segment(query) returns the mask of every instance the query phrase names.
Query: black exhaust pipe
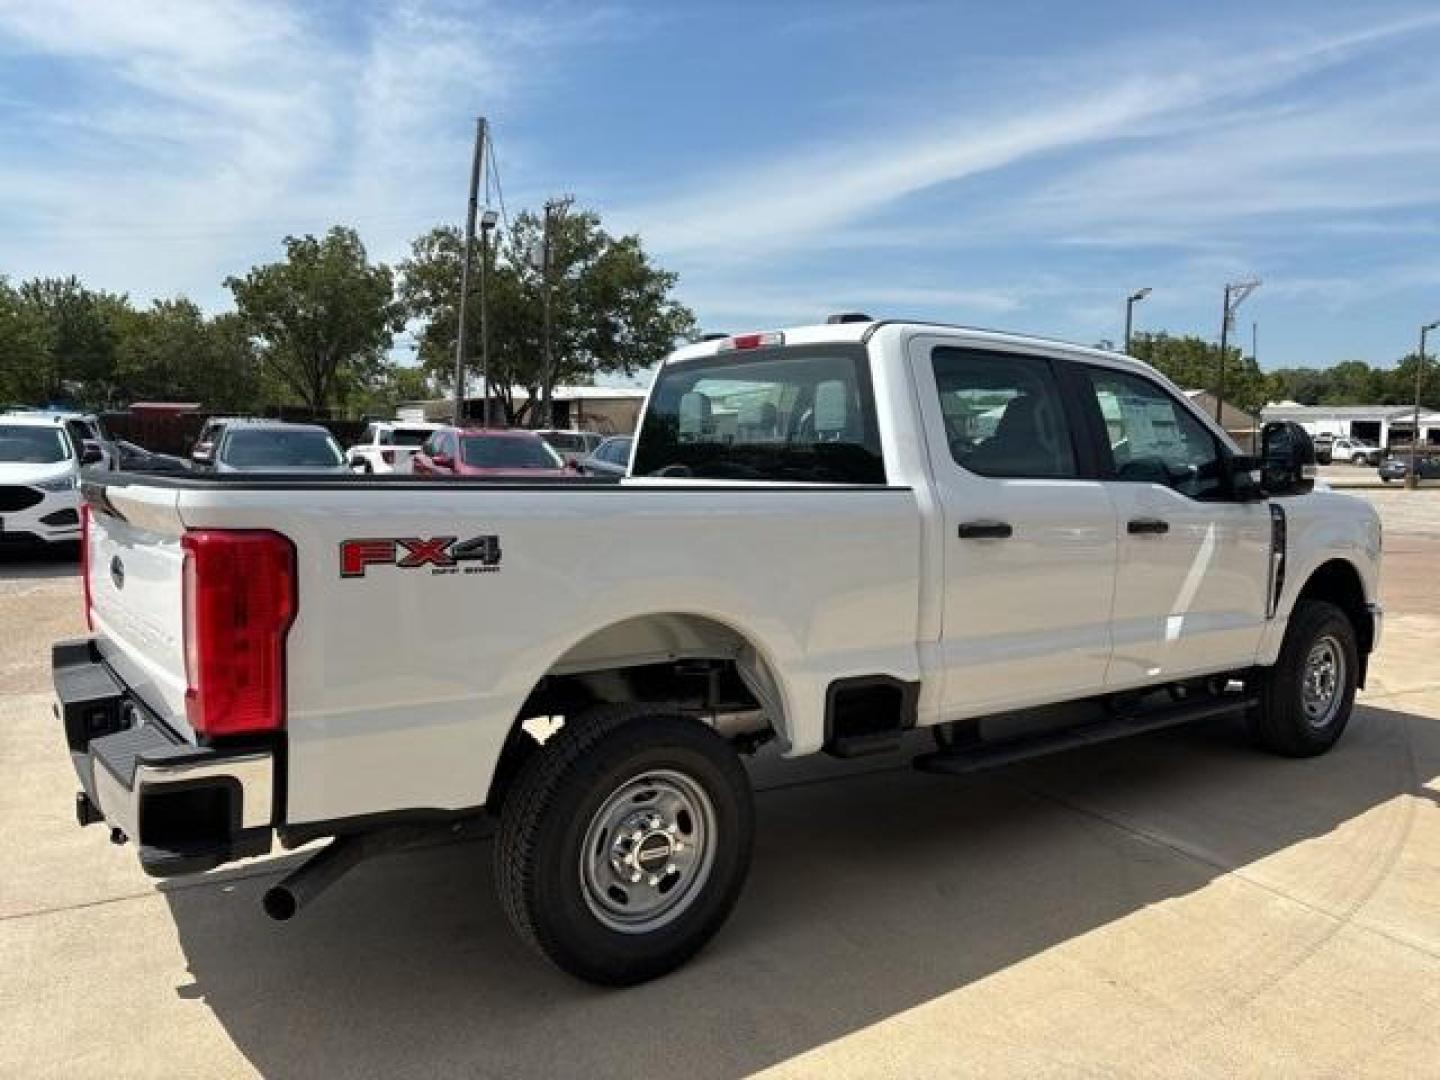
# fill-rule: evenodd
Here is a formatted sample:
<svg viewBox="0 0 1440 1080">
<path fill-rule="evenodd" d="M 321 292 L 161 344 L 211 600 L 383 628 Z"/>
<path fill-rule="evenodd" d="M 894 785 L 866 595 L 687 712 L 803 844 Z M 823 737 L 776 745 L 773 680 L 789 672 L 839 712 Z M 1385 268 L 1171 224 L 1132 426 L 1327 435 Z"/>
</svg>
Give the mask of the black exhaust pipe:
<svg viewBox="0 0 1440 1080">
<path fill-rule="evenodd" d="M 486 819 L 482 813 L 466 811 L 429 824 L 392 826 L 367 832 L 337 836 L 326 846 L 264 893 L 262 900 L 263 909 L 273 919 L 286 922 L 363 859 L 409 845 L 438 839 L 459 840 L 474 832 Z"/>
<path fill-rule="evenodd" d="M 422 825 L 394 825 L 369 832 L 355 832 L 337 837 L 266 890 L 260 904 L 275 922 L 284 923 L 300 914 L 300 910 L 335 883 L 360 860 L 422 842 L 440 840 L 462 840 L 487 827 L 488 820 L 482 812 L 462 811 Z"/>
<path fill-rule="evenodd" d="M 370 853 L 364 836 L 343 836 L 336 839 L 264 893 L 262 903 L 265 912 L 275 921 L 286 921 L 292 918 L 305 906 Z"/>
</svg>

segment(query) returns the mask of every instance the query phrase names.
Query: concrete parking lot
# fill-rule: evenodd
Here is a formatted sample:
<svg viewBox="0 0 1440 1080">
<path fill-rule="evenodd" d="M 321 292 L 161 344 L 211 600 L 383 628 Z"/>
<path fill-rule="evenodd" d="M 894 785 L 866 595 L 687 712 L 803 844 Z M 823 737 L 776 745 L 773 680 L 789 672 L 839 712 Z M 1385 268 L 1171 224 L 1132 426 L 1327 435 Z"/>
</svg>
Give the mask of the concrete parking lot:
<svg viewBox="0 0 1440 1080">
<path fill-rule="evenodd" d="M 0 1076 L 639 1076 L 731 1077 L 766 1071 L 787 1076 L 1091 1075 L 1440 1076 L 1440 823 L 1440 491 L 1367 489 L 1386 519 L 1386 637 L 1349 733 L 1332 755 L 1303 763 L 1258 755 L 1232 722 L 1195 726 L 960 780 L 923 775 L 886 761 L 845 777 L 839 768 L 761 769 L 760 832 L 750 884 L 730 925 L 695 962 L 674 976 L 634 990 L 605 993 L 560 976 L 517 944 L 491 894 L 488 839 L 404 852 L 366 862 L 292 924 L 272 924 L 259 911 L 259 894 L 294 855 L 184 882 L 158 884 L 140 874 L 133 853 L 72 822 L 73 775 L 49 709 L 48 643 L 82 630 L 78 579 L 64 561 L 0 563 L 0 981 Z"/>
</svg>

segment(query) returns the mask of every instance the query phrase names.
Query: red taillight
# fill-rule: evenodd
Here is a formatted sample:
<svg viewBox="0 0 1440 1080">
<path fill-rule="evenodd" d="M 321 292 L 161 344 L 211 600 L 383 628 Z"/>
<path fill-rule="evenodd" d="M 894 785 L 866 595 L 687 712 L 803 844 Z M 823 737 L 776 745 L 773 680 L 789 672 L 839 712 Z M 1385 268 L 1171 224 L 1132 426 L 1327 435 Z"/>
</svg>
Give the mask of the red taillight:
<svg viewBox="0 0 1440 1080">
<path fill-rule="evenodd" d="M 199 734 L 211 737 L 273 731 L 283 728 L 285 704 L 285 639 L 296 612 L 295 551 L 289 540 L 277 533 L 262 531 L 196 530 L 185 533 L 180 544 L 184 552 L 183 585 L 185 657 L 187 678 L 186 709 L 190 726 Z"/>
<path fill-rule="evenodd" d="M 384 463 L 389 464 L 393 464 L 395 459 L 395 454 L 394 450 L 389 449 L 381 450 L 381 457 Z"/>
<path fill-rule="evenodd" d="M 80 506 L 80 520 L 81 534 L 80 549 L 84 612 L 88 631 L 95 631 L 92 611 L 92 595 L 90 573 L 90 544 L 91 512 L 89 504 L 82 502 Z"/>
</svg>

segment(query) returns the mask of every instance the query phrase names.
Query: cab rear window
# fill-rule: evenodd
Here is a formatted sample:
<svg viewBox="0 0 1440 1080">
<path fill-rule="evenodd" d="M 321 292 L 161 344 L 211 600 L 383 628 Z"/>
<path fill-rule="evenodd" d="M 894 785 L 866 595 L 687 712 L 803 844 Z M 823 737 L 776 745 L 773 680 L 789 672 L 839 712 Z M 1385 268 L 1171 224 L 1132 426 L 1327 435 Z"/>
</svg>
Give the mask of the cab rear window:
<svg viewBox="0 0 1440 1080">
<path fill-rule="evenodd" d="M 632 475 L 682 478 L 884 485 L 886 477 L 875 418 L 867 355 L 863 346 L 808 346 L 745 351 L 664 367 L 658 375 L 639 436 Z"/>
</svg>

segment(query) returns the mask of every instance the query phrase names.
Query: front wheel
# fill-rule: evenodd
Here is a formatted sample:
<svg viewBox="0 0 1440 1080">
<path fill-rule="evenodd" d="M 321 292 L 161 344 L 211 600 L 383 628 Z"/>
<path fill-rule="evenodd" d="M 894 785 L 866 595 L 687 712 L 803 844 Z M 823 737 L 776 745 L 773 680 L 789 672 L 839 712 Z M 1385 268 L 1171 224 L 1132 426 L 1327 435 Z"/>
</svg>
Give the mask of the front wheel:
<svg viewBox="0 0 1440 1080">
<path fill-rule="evenodd" d="M 698 721 L 640 706 L 602 706 L 571 718 L 527 764 L 504 802 L 495 852 L 497 891 L 512 923 L 521 936 L 558 967 L 580 978 L 604 985 L 633 985 L 664 974 L 683 964 L 719 930 L 737 899 L 748 869 L 754 828 L 751 787 L 737 755 L 724 739 Z"/>
<path fill-rule="evenodd" d="M 1276 665 L 1258 672 L 1253 684 L 1259 692 L 1259 701 L 1250 714 L 1250 730 L 1257 744 L 1273 752 L 1292 757 L 1316 756 L 1329 750 L 1343 733 L 1353 708 L 1359 669 L 1359 654 L 1354 626 L 1341 608 L 1327 602 L 1302 599 L 1293 610 Z"/>
</svg>

